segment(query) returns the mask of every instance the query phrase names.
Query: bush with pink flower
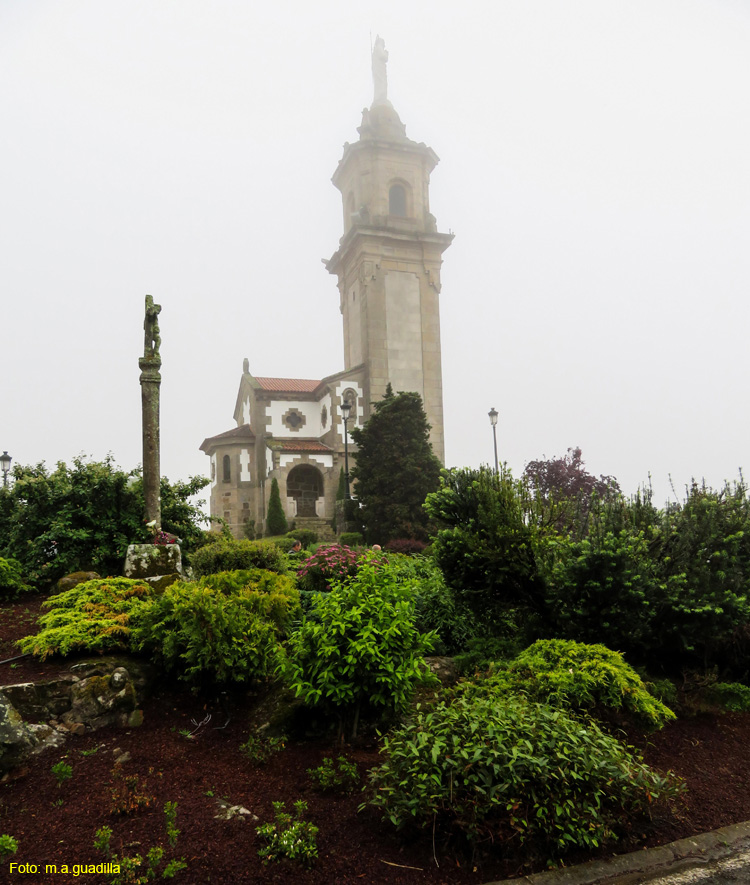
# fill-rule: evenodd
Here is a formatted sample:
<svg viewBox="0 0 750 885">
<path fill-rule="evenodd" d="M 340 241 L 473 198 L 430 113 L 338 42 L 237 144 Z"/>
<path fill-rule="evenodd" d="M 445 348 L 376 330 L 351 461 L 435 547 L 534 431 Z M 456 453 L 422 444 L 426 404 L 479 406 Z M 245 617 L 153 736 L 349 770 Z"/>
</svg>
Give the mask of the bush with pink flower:
<svg viewBox="0 0 750 885">
<path fill-rule="evenodd" d="M 342 581 L 357 574 L 359 556 L 357 552 L 345 545 L 333 544 L 319 547 L 315 552 L 304 560 L 297 572 L 300 590 L 308 591 L 329 592 L 333 581 Z"/>
</svg>

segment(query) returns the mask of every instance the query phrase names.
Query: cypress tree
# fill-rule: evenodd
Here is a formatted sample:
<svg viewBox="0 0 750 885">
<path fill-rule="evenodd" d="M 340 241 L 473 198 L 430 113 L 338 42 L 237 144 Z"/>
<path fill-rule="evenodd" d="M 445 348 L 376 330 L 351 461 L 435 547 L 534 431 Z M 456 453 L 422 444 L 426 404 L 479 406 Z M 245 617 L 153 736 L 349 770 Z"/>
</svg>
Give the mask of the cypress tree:
<svg viewBox="0 0 750 885">
<path fill-rule="evenodd" d="M 266 527 L 266 534 L 272 536 L 285 534 L 288 529 L 287 522 L 281 502 L 278 482 L 275 477 L 272 482 L 269 500 Z"/>
</svg>

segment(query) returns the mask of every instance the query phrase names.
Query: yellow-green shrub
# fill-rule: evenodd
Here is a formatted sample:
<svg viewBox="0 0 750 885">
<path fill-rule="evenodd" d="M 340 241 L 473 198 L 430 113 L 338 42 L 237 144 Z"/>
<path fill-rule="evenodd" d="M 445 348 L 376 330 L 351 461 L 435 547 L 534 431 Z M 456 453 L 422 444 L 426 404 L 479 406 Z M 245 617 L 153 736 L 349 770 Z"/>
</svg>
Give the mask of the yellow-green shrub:
<svg viewBox="0 0 750 885">
<path fill-rule="evenodd" d="M 129 648 L 131 639 L 131 619 L 153 592 L 146 582 L 124 578 L 107 578 L 88 581 L 47 599 L 42 606 L 51 610 L 39 618 L 41 632 L 20 640 L 18 644 L 22 651 L 39 657 L 43 660 L 51 654 L 67 655 L 74 652 L 90 652 L 105 653 Z"/>
</svg>

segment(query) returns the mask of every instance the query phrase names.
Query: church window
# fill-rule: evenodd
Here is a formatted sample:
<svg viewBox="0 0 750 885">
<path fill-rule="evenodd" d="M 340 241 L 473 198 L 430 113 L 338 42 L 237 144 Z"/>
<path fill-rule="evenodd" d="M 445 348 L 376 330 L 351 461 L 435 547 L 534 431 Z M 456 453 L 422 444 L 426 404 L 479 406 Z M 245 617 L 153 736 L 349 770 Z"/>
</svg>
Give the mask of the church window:
<svg viewBox="0 0 750 885">
<path fill-rule="evenodd" d="M 223 455 L 223 482 L 231 482 L 231 460 L 229 455 Z"/>
<path fill-rule="evenodd" d="M 324 430 L 327 426 L 328 420 L 328 413 L 327 406 L 323 405 L 321 412 L 321 425 Z"/>
<path fill-rule="evenodd" d="M 287 427 L 293 431 L 297 431 L 306 424 L 307 419 L 298 409 L 290 408 L 283 416 L 282 421 Z"/>
<path fill-rule="evenodd" d="M 403 185 L 399 184 L 393 184 L 389 190 L 389 214 L 395 216 L 406 217 L 407 211 L 406 191 Z"/>
</svg>

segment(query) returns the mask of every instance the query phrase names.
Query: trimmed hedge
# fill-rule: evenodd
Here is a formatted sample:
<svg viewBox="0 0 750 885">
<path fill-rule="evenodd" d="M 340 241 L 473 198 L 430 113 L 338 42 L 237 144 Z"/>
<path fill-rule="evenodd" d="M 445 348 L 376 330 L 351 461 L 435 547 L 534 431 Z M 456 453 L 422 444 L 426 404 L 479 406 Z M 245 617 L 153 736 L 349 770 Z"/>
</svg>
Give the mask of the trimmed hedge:
<svg viewBox="0 0 750 885">
<path fill-rule="evenodd" d="M 235 540 L 223 538 L 216 542 L 202 547 L 193 554 L 191 562 L 196 577 L 228 571 L 258 568 L 265 569 L 283 574 L 289 570 L 288 560 L 284 553 L 274 542 L 266 541 Z"/>
</svg>

